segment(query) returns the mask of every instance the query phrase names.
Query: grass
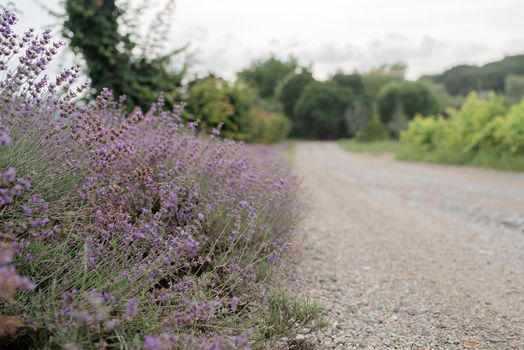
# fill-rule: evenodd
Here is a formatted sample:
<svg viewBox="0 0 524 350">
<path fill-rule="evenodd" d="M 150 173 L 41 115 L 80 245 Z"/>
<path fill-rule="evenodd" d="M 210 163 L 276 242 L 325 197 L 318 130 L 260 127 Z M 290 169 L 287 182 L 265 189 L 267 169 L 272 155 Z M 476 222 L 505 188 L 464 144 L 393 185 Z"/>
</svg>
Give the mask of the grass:
<svg viewBox="0 0 524 350">
<path fill-rule="evenodd" d="M 509 171 L 524 171 L 524 156 L 520 156 L 508 154 L 498 154 L 494 152 L 466 153 L 454 151 L 448 151 L 440 150 L 428 151 L 414 150 L 407 147 L 403 147 L 396 153 L 396 159 L 441 164 L 464 165 L 474 166 Z"/>
<path fill-rule="evenodd" d="M 290 330 L 297 329 L 301 325 L 311 327 L 315 330 L 325 329 L 330 323 L 326 320 L 322 314 L 321 308 L 317 302 L 303 297 L 291 296 L 281 293 L 282 294 L 271 295 L 268 300 L 268 304 L 270 312 L 268 316 L 265 320 L 265 336 L 269 339 L 288 334 Z"/>
<path fill-rule="evenodd" d="M 281 142 L 273 146 L 274 147 L 278 150 L 279 154 L 288 160 L 288 161 L 293 162 L 296 152 L 298 140 L 294 139 L 288 139 L 286 140 Z"/>
<path fill-rule="evenodd" d="M 359 153 L 382 154 L 395 154 L 401 151 L 403 145 L 399 141 L 393 140 L 388 140 L 368 142 L 359 142 L 353 139 L 344 139 L 338 141 L 341 148 L 347 151 Z"/>
<path fill-rule="evenodd" d="M 370 142 L 359 142 L 353 139 L 344 139 L 338 141 L 341 148 L 349 152 L 375 154 L 394 154 L 396 159 L 402 160 L 442 164 L 473 166 L 509 171 L 524 171 L 524 155 L 519 156 L 508 154 L 498 154 L 494 152 L 464 153 L 465 152 L 435 150 L 431 151 L 415 150 L 403 144 L 399 141 L 389 140 Z"/>
</svg>

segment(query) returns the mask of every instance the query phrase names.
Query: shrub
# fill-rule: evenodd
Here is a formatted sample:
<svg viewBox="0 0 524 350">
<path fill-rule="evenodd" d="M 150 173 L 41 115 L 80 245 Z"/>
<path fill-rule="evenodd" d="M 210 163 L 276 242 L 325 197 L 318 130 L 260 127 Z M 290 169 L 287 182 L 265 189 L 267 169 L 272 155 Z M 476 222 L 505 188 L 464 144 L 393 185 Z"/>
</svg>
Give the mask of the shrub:
<svg viewBox="0 0 524 350">
<path fill-rule="evenodd" d="M 479 99 L 476 93 L 471 93 L 466 99 L 461 108 L 457 110 L 450 110 L 449 117 L 439 116 L 432 116 L 424 117 L 420 115 L 410 122 L 406 131 L 402 132 L 401 139 L 406 146 L 407 151 L 401 156 L 405 158 L 460 163 L 468 163 L 518 169 L 523 168 L 517 164 L 524 155 L 524 101 L 512 106 L 508 113 L 506 109 L 504 99 L 492 94 L 485 100 Z"/>
<path fill-rule="evenodd" d="M 386 140 L 389 138 L 388 134 L 388 130 L 386 126 L 381 123 L 374 107 L 373 112 L 370 116 L 365 127 L 361 128 L 356 134 L 355 139 L 359 142 L 370 142 Z"/>
<path fill-rule="evenodd" d="M 279 82 L 290 73 L 295 71 L 298 66 L 296 61 L 293 57 L 286 61 L 282 61 L 272 56 L 266 59 L 254 61 L 248 68 L 241 71 L 237 74 L 240 79 L 253 86 L 261 97 L 267 99 L 271 99 L 275 97 L 276 92 Z"/>
<path fill-rule="evenodd" d="M 428 117 L 426 118 L 421 115 L 417 115 L 409 124 L 407 129 L 401 134 L 401 140 L 407 144 L 419 148 L 420 150 L 427 151 L 434 149 L 438 143 L 437 132 L 438 129 L 441 124 L 440 119 L 433 117 Z"/>
<path fill-rule="evenodd" d="M 359 131 L 367 126 L 368 122 L 369 114 L 369 110 L 368 103 L 362 98 L 356 98 L 353 104 L 346 108 L 344 114 L 348 136 L 352 136 L 356 135 Z"/>
<path fill-rule="evenodd" d="M 242 83 L 232 84 L 223 79 L 211 75 L 202 79 L 194 81 L 189 85 L 186 101 L 187 105 L 183 113 L 184 120 L 199 121 L 199 129 L 209 133 L 211 133 L 214 128 L 221 127 L 221 135 L 231 139 L 249 141 L 249 134 L 251 126 L 251 117 L 250 113 L 255 97 L 254 91 L 249 87 Z"/>
<path fill-rule="evenodd" d="M 436 99 L 432 94 L 431 90 L 423 83 L 418 82 L 401 81 L 403 82 L 391 82 L 385 85 L 380 89 L 377 100 L 378 110 L 382 123 L 389 126 L 391 136 L 397 137 L 403 126 L 407 125 L 407 120 L 412 119 L 416 113 L 425 114 L 433 114 L 438 112 L 438 103 Z"/>
<path fill-rule="evenodd" d="M 520 102 L 512 106 L 508 114 L 504 117 L 493 120 L 490 130 L 492 129 L 493 137 L 495 143 L 499 144 L 502 149 L 507 151 L 507 153 L 524 155 L 524 98 Z"/>
<path fill-rule="evenodd" d="M 299 120 L 299 124 L 295 126 L 297 133 L 307 138 L 332 139 L 337 139 L 347 135 L 346 121 L 344 115 L 345 111 L 352 102 L 353 93 L 351 89 L 341 86 L 331 80 L 326 82 L 314 82 L 308 85 L 305 89 L 297 103 L 295 111 L 295 120 Z"/>
<path fill-rule="evenodd" d="M 161 98 L 144 115 L 139 108 L 127 113 L 124 98 L 115 99 L 109 90 L 102 90 L 94 103 L 80 104 L 73 99 L 87 87 L 73 85 L 79 69 L 68 69 L 53 81 L 39 77 L 60 45 L 51 42 L 49 30 L 40 36 L 31 31 L 19 38 L 11 29 L 16 20 L 12 14 L 5 12 L 0 20 L 0 38 L 3 52 L 20 60 L 20 64 L 1 81 L 0 162 L 0 348 L 53 348 L 236 349 L 250 348 L 249 340 L 268 334 L 267 321 L 274 317 L 274 309 L 267 296 L 287 290 L 275 279 L 288 273 L 294 226 L 301 208 L 296 198 L 297 180 L 289 174 L 286 164 L 267 151 L 255 153 L 235 141 L 221 141 L 213 137 L 205 141 L 195 135 L 195 125 L 181 123 L 181 108 L 165 111 Z M 3 62 L 0 68 L 5 71 L 11 63 Z"/>
<path fill-rule="evenodd" d="M 524 96 L 524 75 L 516 75 L 512 74 L 505 77 L 504 82 L 504 89 L 505 95 L 507 99 L 510 103 L 515 103 L 521 100 Z"/>
<path fill-rule="evenodd" d="M 254 108 L 251 112 L 251 132 L 250 130 L 249 140 L 256 143 L 267 144 L 274 143 L 285 139 L 290 129 L 290 121 L 282 114 L 273 112 L 269 112 L 261 108 Z"/>
<path fill-rule="evenodd" d="M 331 76 L 330 80 L 335 82 L 342 86 L 348 87 L 352 90 L 354 94 L 363 98 L 365 94 L 365 90 L 362 76 L 358 73 L 346 74 L 340 71 Z"/>
<path fill-rule="evenodd" d="M 402 81 L 405 75 L 407 67 L 404 63 L 400 62 L 393 64 L 383 65 L 377 68 L 373 69 L 366 73 L 362 75 L 362 81 L 364 88 L 366 94 L 369 100 L 376 101 L 378 95 L 381 88 L 385 85 L 391 82 L 398 81 Z"/>
<path fill-rule="evenodd" d="M 290 118 L 293 124 L 292 134 L 295 136 L 300 136 L 295 129 L 295 125 L 300 125 L 300 121 L 294 114 L 296 104 L 307 85 L 315 81 L 310 71 L 306 70 L 302 70 L 300 73 L 293 72 L 288 74 L 279 85 L 277 89 L 277 98 L 282 104 L 284 113 Z"/>
<path fill-rule="evenodd" d="M 124 10 L 125 4 L 114 0 L 92 1 L 63 0 L 66 17 L 63 24 L 63 34 L 69 40 L 72 50 L 76 53 L 81 54 L 86 63 L 87 73 L 90 77 L 94 88 L 93 93 L 107 87 L 118 94 L 127 95 L 126 105 L 129 109 L 137 105 L 148 109 L 155 101 L 159 93 L 164 92 L 167 104 L 172 107 L 176 102 L 177 90 L 180 86 L 186 73 L 185 67 L 177 70 L 173 69 L 173 59 L 185 50 L 180 49 L 164 54 L 155 53 L 152 45 L 143 48 L 135 41 L 138 33 L 130 34 L 123 34 L 123 27 L 128 30 L 133 27 L 133 23 L 128 23 Z M 154 19 L 151 30 L 172 21 L 162 16 L 173 11 L 173 1 L 169 1 L 166 8 Z M 153 38 L 156 45 L 163 42 L 162 38 Z M 141 21 L 145 20 L 142 15 Z"/>
</svg>

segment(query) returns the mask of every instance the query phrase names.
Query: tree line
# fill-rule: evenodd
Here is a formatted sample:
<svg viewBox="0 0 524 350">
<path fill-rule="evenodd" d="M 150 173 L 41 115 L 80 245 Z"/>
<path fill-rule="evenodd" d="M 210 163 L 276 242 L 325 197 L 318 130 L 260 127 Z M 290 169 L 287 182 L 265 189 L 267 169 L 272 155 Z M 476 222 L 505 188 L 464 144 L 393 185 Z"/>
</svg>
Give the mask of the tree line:
<svg viewBox="0 0 524 350">
<path fill-rule="evenodd" d="M 272 143 L 287 137 L 310 139 L 333 139 L 353 137 L 365 141 L 398 137 L 415 115 L 446 114 L 447 108 L 459 106 L 465 94 L 480 86 L 485 89 L 504 92 L 516 102 L 524 92 L 524 60 L 524 56 L 514 56 L 482 67 L 458 66 L 440 75 L 426 76 L 416 81 L 405 79 L 406 65 L 402 63 L 387 64 L 365 72 L 336 72 L 324 80 L 317 80 L 312 67 L 303 65 L 295 58 L 282 59 L 272 56 L 257 60 L 238 72 L 233 82 L 213 74 L 190 78 L 187 64 L 173 69 L 172 60 L 184 52 L 184 48 L 153 55 L 156 51 L 143 46 L 152 45 L 148 40 L 140 42 L 133 31 L 134 25 L 124 8 L 117 6 L 115 0 L 87 1 L 64 0 L 66 18 L 63 28 L 73 50 L 84 58 L 86 70 L 92 81 L 93 91 L 100 91 L 104 86 L 127 97 L 127 105 L 147 109 L 162 92 L 167 104 L 173 106 L 180 101 L 185 101 L 186 107 L 182 117 L 189 121 L 198 121 L 201 130 L 208 133 L 219 126 L 224 137 L 251 142 Z M 168 8 L 159 13 L 145 38 L 161 38 L 170 20 L 164 17 Z M 173 0 L 168 0 L 166 6 L 172 6 Z"/>
</svg>

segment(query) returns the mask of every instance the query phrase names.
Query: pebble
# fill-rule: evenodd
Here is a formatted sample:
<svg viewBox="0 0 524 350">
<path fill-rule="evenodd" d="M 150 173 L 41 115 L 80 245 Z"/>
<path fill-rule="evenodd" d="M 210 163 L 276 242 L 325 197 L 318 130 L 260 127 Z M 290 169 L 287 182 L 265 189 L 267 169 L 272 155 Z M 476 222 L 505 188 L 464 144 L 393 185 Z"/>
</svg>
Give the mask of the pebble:
<svg viewBox="0 0 524 350">
<path fill-rule="evenodd" d="M 433 349 L 437 350 L 488 349 L 524 349 L 524 306 L 521 292 L 524 288 L 524 271 L 523 266 L 524 236 L 517 231 L 524 231 L 524 197 L 519 195 L 524 187 L 515 178 L 521 174 L 501 174 L 482 170 L 440 167 L 432 165 L 400 163 L 363 156 L 355 156 L 342 152 L 335 143 L 298 144 L 296 167 L 305 187 L 312 191 L 308 203 L 310 210 L 303 224 L 305 252 L 297 269 L 304 278 L 304 287 L 309 297 L 319 302 L 325 316 L 331 323 L 325 330 L 299 333 L 317 343 L 318 349 Z M 501 178 L 511 178 L 506 185 Z"/>
</svg>

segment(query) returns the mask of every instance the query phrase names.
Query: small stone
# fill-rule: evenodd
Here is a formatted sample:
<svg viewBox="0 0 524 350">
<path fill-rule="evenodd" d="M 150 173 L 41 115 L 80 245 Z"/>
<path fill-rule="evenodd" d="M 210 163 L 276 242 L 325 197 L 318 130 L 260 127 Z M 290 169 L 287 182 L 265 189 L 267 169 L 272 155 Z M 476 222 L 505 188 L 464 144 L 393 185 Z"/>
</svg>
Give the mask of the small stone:
<svg viewBox="0 0 524 350">
<path fill-rule="evenodd" d="M 326 347 L 333 347 L 335 345 L 332 340 L 326 339 L 328 340 L 325 340 L 323 344 L 325 348 Z"/>
</svg>

